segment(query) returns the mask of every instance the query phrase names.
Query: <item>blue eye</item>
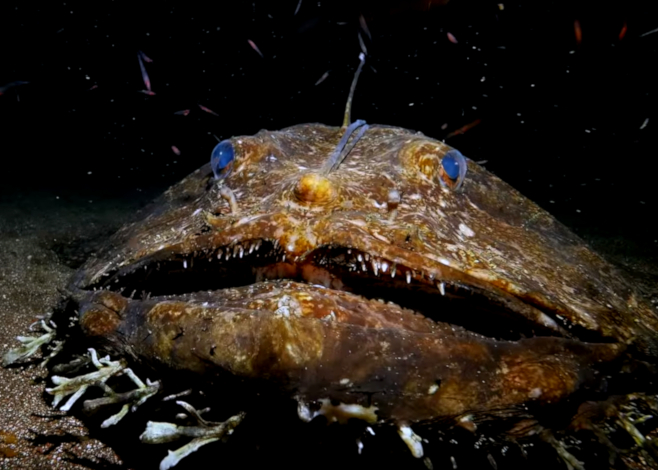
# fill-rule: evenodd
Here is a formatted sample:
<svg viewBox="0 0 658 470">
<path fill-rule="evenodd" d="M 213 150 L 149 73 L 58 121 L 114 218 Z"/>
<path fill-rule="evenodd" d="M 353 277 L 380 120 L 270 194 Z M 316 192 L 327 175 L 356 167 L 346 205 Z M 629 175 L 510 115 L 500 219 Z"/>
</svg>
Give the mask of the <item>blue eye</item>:
<svg viewBox="0 0 658 470">
<path fill-rule="evenodd" d="M 465 157 L 456 149 L 452 149 L 444 155 L 441 162 L 442 170 L 439 178 L 442 185 L 447 186 L 454 190 L 458 190 L 463 183 L 468 165 Z"/>
<path fill-rule="evenodd" d="M 215 179 L 222 179 L 226 178 L 232 169 L 235 156 L 235 152 L 233 146 L 230 141 L 224 140 L 215 146 L 211 154 L 211 167 L 215 176 Z"/>
</svg>

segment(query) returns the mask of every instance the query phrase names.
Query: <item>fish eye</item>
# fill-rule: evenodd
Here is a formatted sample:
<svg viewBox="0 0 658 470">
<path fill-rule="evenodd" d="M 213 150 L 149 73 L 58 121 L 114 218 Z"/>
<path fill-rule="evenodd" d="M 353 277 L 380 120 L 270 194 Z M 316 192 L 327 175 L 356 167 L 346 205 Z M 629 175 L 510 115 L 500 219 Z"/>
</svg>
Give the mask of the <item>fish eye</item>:
<svg viewBox="0 0 658 470">
<path fill-rule="evenodd" d="M 466 173 L 468 165 L 465 157 L 456 149 L 452 149 L 445 154 L 442 159 L 439 179 L 442 185 L 454 190 L 458 190 L 462 186 Z"/>
<path fill-rule="evenodd" d="M 211 154 L 211 166 L 216 180 L 227 178 L 233 166 L 233 162 L 235 158 L 235 151 L 231 141 L 225 140 L 218 143 L 214 148 Z"/>
</svg>

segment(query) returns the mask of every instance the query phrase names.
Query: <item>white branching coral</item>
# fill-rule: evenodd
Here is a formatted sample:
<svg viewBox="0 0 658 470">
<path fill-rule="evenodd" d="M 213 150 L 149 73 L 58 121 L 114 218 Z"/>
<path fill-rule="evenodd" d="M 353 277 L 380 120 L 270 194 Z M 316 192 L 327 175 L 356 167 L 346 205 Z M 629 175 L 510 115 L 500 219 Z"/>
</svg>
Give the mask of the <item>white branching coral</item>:
<svg viewBox="0 0 658 470">
<path fill-rule="evenodd" d="M 203 419 L 194 407 L 183 401 L 177 401 L 197 423 L 197 425 L 189 426 L 181 426 L 170 423 L 149 421 L 145 430 L 140 437 L 141 442 L 152 444 L 158 444 L 172 442 L 179 439 L 193 437 L 192 441 L 174 451 L 169 450 L 167 455 L 160 463 L 160 470 L 167 470 L 174 467 L 184 458 L 205 445 L 217 441 L 226 435 L 230 435 L 245 417 L 245 413 L 240 413 L 231 417 L 223 422 L 210 422 Z"/>
<path fill-rule="evenodd" d="M 53 375 L 52 380 L 56 387 L 46 389 L 45 391 L 55 396 L 53 406 L 57 406 L 65 396 L 72 395 L 60 409 L 67 412 L 91 385 L 103 388 L 105 396 L 98 399 L 85 401 L 84 405 L 85 411 L 94 412 L 104 406 L 123 403 L 123 407 L 120 411 L 104 421 L 101 426 L 105 428 L 118 423 L 128 412 L 132 407 L 133 411 L 150 397 L 156 394 L 160 389 L 160 382 L 152 382 L 147 379 L 146 384 L 134 374 L 132 370 L 126 367 L 125 361 L 112 361 L 108 356 L 99 359 L 95 349 L 89 348 L 89 352 L 91 360 L 98 370 L 77 377 L 69 378 Z M 111 377 L 122 374 L 127 375 L 138 388 L 127 392 L 117 393 L 105 383 Z"/>
<path fill-rule="evenodd" d="M 36 322 L 45 333 L 39 337 L 31 336 L 18 336 L 17 340 L 23 344 L 16 348 L 9 350 L 3 357 L 2 365 L 5 367 L 32 356 L 43 346 L 51 342 L 55 338 L 56 332 L 55 330 L 56 326 L 51 320 L 50 325 L 43 319 Z M 43 366 L 52 357 L 61 350 L 61 344 L 58 344 L 51 354 L 44 361 Z"/>
</svg>

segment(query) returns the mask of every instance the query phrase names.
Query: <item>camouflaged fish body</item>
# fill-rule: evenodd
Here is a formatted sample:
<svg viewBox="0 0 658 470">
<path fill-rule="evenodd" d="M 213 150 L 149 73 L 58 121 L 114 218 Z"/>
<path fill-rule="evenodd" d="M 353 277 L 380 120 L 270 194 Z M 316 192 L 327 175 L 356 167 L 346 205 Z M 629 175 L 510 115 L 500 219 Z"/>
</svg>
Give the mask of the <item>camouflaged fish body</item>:
<svg viewBox="0 0 658 470">
<path fill-rule="evenodd" d="M 327 399 L 377 408 L 377 419 L 411 422 L 517 406 L 528 402 L 551 403 L 566 397 L 592 378 L 597 367 L 613 360 L 627 348 L 655 357 L 657 320 L 615 270 L 551 216 L 471 160 L 460 191 L 442 183 L 441 160 L 451 147 L 422 135 L 395 127 L 371 126 L 336 170 L 328 172 L 322 168 L 343 135 L 343 129 L 312 124 L 230 139 L 235 155 L 232 172 L 217 182 L 207 164 L 164 194 L 142 221 L 119 230 L 104 253 L 86 263 L 70 286 L 81 297 L 80 322 L 87 335 L 100 336 L 120 353 L 208 375 L 218 368 L 246 378 L 268 378 L 305 402 Z M 219 194 L 223 187 L 232 190 L 237 208 Z"/>
<path fill-rule="evenodd" d="M 144 213 L 142 220 L 118 230 L 106 247 L 79 270 L 69 286 L 85 338 L 114 357 L 149 365 L 172 376 L 178 371 L 192 372 L 211 381 L 227 374 L 259 387 L 263 384 L 299 402 L 299 416 L 307 421 L 322 413 L 332 422 L 356 418 L 371 423 L 394 423 L 415 456 L 422 456 L 419 441 L 408 426 L 446 418 L 527 416 L 528 406 L 551 406 L 585 389 L 595 389 L 633 359 L 656 360 L 658 319 L 614 268 L 550 215 L 473 161 L 463 159 L 462 180 L 456 185 L 444 157 L 452 150 L 446 144 L 398 127 L 371 126 L 349 141 L 353 148 L 335 165 L 326 165 L 345 133 L 344 128 L 308 124 L 226 140 L 223 145 L 231 152 L 219 177 L 208 163 L 171 188 Z"/>
</svg>

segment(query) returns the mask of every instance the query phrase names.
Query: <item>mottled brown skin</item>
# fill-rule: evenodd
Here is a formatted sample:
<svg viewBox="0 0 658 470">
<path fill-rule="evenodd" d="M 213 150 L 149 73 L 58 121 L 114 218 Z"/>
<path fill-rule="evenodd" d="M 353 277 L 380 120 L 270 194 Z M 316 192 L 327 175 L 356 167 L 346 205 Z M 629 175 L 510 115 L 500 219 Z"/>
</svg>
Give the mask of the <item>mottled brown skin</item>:
<svg viewBox="0 0 658 470">
<path fill-rule="evenodd" d="M 658 319 L 614 268 L 541 208 L 471 160 L 462 189 L 456 191 L 442 184 L 441 158 L 451 147 L 420 134 L 394 127 L 372 126 L 336 170 L 327 172 L 325 165 L 345 130 L 310 123 L 231 139 L 236 155 L 231 174 L 217 182 L 207 164 L 167 191 L 140 222 L 121 228 L 108 247 L 79 271 L 69 287 L 78 303 L 83 332 L 103 342 L 110 351 L 174 370 L 189 370 L 209 377 L 221 372 L 269 383 L 306 404 L 325 399 L 376 407 L 379 422 L 413 423 L 474 413 L 485 415 L 512 414 L 530 404 L 555 404 L 585 387 L 593 386 L 624 358 L 657 358 Z M 182 280 L 195 269 L 204 269 L 202 292 L 171 295 L 165 290 L 130 300 L 131 289 L 143 285 L 157 288 L 168 279 Z M 469 323 L 476 310 L 483 319 L 482 305 L 491 305 L 513 330 L 516 324 L 524 333 L 505 339 Z M 444 299 L 459 297 L 466 291 L 481 300 L 476 306 L 467 298 L 443 320 Z M 255 270 L 251 282 L 225 282 L 234 276 L 249 279 L 249 265 Z M 421 312 L 400 307 L 418 297 Z M 237 211 L 227 202 L 230 191 L 236 197 Z M 365 299 L 363 285 L 372 294 L 383 301 Z M 211 276 L 223 279 L 213 286 Z M 395 303 L 386 303 L 396 291 Z"/>
</svg>

